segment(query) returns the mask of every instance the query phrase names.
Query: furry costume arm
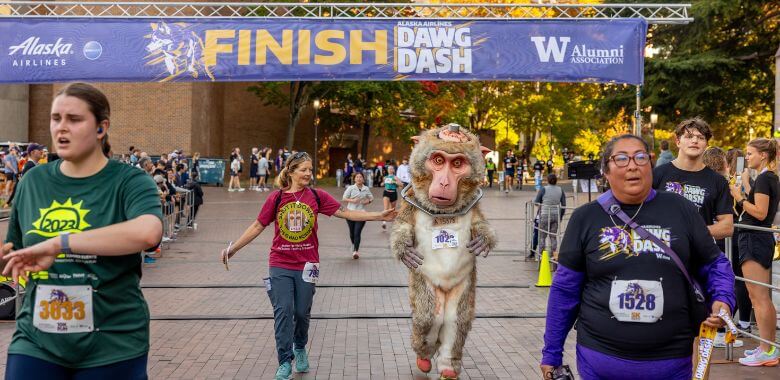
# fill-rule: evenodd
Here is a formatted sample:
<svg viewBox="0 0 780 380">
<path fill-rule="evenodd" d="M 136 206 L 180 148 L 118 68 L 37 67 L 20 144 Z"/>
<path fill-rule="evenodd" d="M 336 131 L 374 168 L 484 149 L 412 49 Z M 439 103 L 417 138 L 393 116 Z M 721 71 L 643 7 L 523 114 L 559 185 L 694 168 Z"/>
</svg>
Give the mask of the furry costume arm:
<svg viewBox="0 0 780 380">
<path fill-rule="evenodd" d="M 471 225 L 471 230 L 472 242 L 476 242 L 479 238 L 482 241 L 473 245 L 478 248 L 472 251 L 477 255 L 482 254 L 485 258 L 490 251 L 496 247 L 498 241 L 494 229 L 489 224 L 479 208 L 476 207 L 471 210 L 473 211 Z"/>
<path fill-rule="evenodd" d="M 414 218 L 415 208 L 405 203 L 402 203 L 399 213 L 394 223 L 390 238 L 391 246 L 391 250 L 393 254 L 398 260 L 403 261 L 409 243 L 413 245 L 416 242 L 414 228 L 415 216 Z"/>
</svg>

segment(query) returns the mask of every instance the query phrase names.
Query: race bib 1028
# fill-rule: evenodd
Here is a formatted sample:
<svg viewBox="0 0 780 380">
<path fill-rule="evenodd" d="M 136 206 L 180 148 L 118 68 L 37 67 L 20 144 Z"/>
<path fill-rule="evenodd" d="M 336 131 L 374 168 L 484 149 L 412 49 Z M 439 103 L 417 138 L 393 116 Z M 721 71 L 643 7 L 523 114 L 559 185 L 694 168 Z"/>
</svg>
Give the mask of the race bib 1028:
<svg viewBox="0 0 780 380">
<path fill-rule="evenodd" d="M 457 231 L 450 229 L 434 229 L 432 235 L 432 249 L 455 248 L 459 246 L 458 235 Z"/>
<path fill-rule="evenodd" d="M 33 325 L 41 331 L 48 333 L 75 333 L 92 332 L 94 328 L 92 293 L 92 287 L 83 285 L 76 286 L 44 285 L 39 284 L 36 289 L 35 308 L 33 319 Z"/>
<path fill-rule="evenodd" d="M 617 320 L 624 322 L 655 323 L 663 316 L 664 299 L 663 288 L 661 281 L 635 280 L 613 280 L 611 290 L 609 304 L 610 310 Z"/>
</svg>

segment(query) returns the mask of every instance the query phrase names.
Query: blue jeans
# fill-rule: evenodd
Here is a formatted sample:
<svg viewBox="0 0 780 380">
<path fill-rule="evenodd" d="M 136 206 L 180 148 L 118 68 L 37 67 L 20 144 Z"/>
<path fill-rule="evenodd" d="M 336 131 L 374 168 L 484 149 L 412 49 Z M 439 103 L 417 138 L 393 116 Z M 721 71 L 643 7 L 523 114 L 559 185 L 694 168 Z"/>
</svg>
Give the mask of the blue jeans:
<svg viewBox="0 0 780 380">
<path fill-rule="evenodd" d="M 293 361 L 293 346 L 298 349 L 305 348 L 307 342 L 311 307 L 313 302 L 313 297 L 316 290 L 315 284 L 306 282 L 302 278 L 302 270 L 291 270 L 274 267 L 269 267 L 271 289 L 268 293 L 274 312 L 274 326 L 278 360 L 279 364 Z"/>
<path fill-rule="evenodd" d="M 136 358 L 96 367 L 88 368 L 69 368 L 30 356 L 18 354 L 8 354 L 5 378 L 11 380 L 45 379 L 50 380 L 99 380 L 103 379 L 120 380 L 144 380 L 148 379 L 146 370 L 148 357 L 147 353 Z"/>
</svg>

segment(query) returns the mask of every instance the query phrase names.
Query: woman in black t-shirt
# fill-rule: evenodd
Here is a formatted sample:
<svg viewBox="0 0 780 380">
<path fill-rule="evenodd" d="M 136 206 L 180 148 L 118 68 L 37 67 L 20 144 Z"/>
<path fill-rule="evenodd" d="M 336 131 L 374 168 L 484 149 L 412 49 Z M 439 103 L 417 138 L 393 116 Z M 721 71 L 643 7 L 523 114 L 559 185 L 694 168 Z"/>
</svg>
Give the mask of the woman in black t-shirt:
<svg viewBox="0 0 780 380">
<path fill-rule="evenodd" d="M 731 191 L 737 204 L 744 210 L 740 223 L 753 226 L 770 228 L 775 215 L 780 194 L 780 184 L 775 173 L 777 145 L 776 140 L 761 138 L 748 142 L 745 158 L 747 167 L 761 172 L 752 183 L 747 171 L 742 174 L 741 190 L 739 184 L 731 185 Z M 775 242 L 772 232 L 742 229 L 739 236 L 739 259 L 745 278 L 764 283 L 771 283 L 771 269 Z M 771 298 L 770 290 L 766 287 L 750 283 L 746 283 L 747 288 L 754 310 L 760 335 L 763 339 L 775 341 L 776 310 Z M 762 342 L 757 349 L 746 351 L 746 357 L 739 360 L 741 364 L 749 366 L 776 365 L 780 362 L 780 350 Z"/>
<path fill-rule="evenodd" d="M 639 379 L 688 380 L 692 375 L 692 346 L 698 327 L 691 324 L 688 282 L 669 254 L 651 239 L 645 239 L 619 217 L 612 217 L 595 201 L 575 209 L 567 228 L 559 252 L 559 266 L 549 293 L 541 368 L 545 379 L 554 367 L 562 365 L 563 347 L 569 330 L 577 322 L 577 368 L 582 379 L 622 379 L 628 377 Z M 730 312 L 734 303 L 733 291 L 734 277 L 728 261 L 715 244 L 695 206 L 680 195 L 652 190 L 652 173 L 648 144 L 634 135 L 622 135 L 611 140 L 603 150 L 602 169 L 611 186 L 611 193 L 602 195 L 604 201 L 617 203 L 633 222 L 672 248 L 691 276 L 697 277 L 712 305 L 712 313 L 705 323 L 714 328 L 723 325 L 717 314 L 721 309 Z"/>
</svg>

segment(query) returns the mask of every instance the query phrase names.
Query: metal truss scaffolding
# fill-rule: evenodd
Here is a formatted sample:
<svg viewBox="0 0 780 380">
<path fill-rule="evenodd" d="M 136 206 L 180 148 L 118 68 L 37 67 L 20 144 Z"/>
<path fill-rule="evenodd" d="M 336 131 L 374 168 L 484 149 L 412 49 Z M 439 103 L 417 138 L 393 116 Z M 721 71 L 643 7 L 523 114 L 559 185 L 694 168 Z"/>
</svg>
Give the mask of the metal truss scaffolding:
<svg viewBox="0 0 780 380">
<path fill-rule="evenodd" d="M 282 3 L 178 2 L 117 2 L 61 1 L 0 1 L 0 17 L 51 18 L 85 17 L 94 18 L 294 18 L 317 19 L 424 19 L 467 20 L 484 19 L 497 20 L 550 19 L 573 20 L 607 20 L 627 18 L 645 18 L 649 24 L 685 24 L 694 20 L 687 14 L 691 4 L 425 4 L 403 3 Z"/>
</svg>

